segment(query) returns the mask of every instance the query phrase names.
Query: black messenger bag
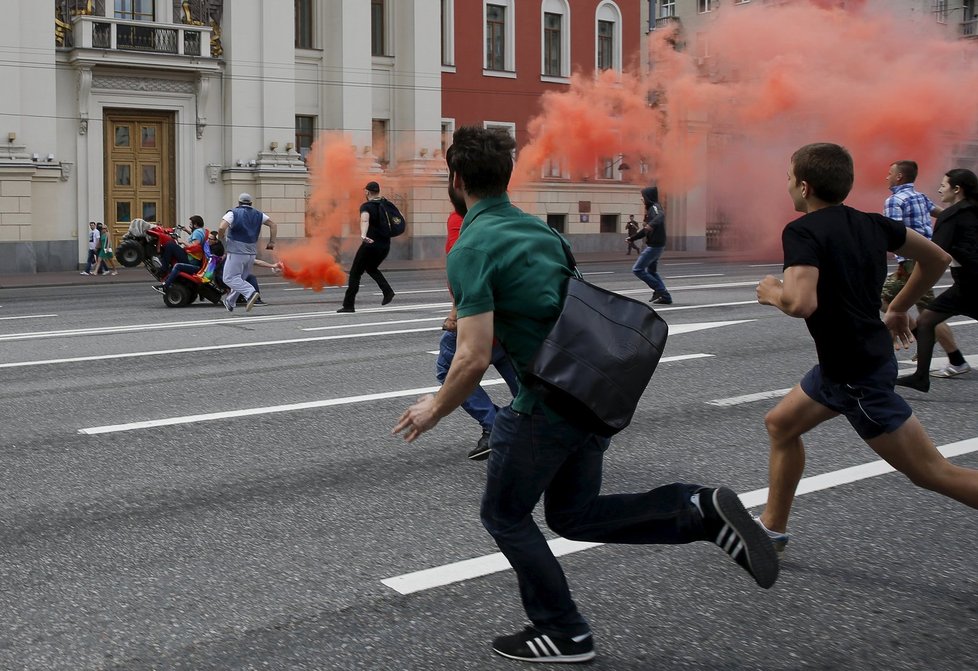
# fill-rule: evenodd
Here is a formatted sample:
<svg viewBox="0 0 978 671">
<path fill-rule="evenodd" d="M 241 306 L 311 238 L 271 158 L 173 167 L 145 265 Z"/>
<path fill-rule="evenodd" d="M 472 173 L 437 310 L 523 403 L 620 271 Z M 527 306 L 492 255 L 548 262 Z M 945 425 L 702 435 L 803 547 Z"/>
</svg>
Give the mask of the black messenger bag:
<svg viewBox="0 0 978 671">
<path fill-rule="evenodd" d="M 524 373 L 522 382 L 539 395 L 546 404 L 574 426 L 602 436 L 610 437 L 628 425 L 660 359 L 668 334 L 668 325 L 649 305 L 590 284 L 582 279 L 569 246 L 559 235 L 569 264 L 576 276 L 569 278 L 564 304 L 556 322 Z"/>
</svg>

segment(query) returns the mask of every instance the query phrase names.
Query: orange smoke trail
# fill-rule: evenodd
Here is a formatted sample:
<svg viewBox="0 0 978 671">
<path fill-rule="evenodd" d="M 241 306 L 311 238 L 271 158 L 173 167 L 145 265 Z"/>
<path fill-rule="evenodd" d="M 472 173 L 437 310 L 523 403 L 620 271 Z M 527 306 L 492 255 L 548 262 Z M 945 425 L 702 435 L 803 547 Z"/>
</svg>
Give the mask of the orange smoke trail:
<svg viewBox="0 0 978 671">
<path fill-rule="evenodd" d="M 308 157 L 312 190 L 307 203 L 306 220 L 306 238 L 281 250 L 277 256 L 284 264 L 282 276 L 299 285 L 319 291 L 326 286 L 339 286 L 346 282 L 346 275 L 330 251 L 359 219 L 358 208 L 362 198 L 362 189 L 368 179 L 357 158 L 353 147 L 343 135 L 338 133 L 325 133 L 316 140 Z"/>
<path fill-rule="evenodd" d="M 561 159 L 574 176 L 593 173 L 599 160 L 622 153 L 631 165 L 645 160 L 651 171 L 645 176 L 632 169 L 623 178 L 654 181 L 666 195 L 697 190 L 707 195 L 707 222 L 722 220 L 742 232 L 751 248 L 779 247 L 780 229 L 795 215 L 785 193 L 786 171 L 791 153 L 804 143 L 826 141 L 846 145 L 856 162 L 856 182 L 848 204 L 878 212 L 889 193 L 883 178 L 890 162 L 913 159 L 922 165 L 917 187 L 934 196 L 942 173 L 949 169 L 952 144 L 974 136 L 978 123 L 978 72 L 974 69 L 975 45 L 947 32 L 930 16 L 900 15 L 884 1 L 849 2 L 847 11 L 833 0 L 811 0 L 808 4 L 721 6 L 695 36 L 657 29 L 649 37 L 651 72 L 644 77 L 628 73 L 615 81 L 608 72 L 599 77 L 574 77 L 568 92 L 543 96 L 541 113 L 529 126 L 531 141 L 520 153 L 513 185 L 537 180 L 546 159 Z M 709 44 L 709 58 L 697 63 L 694 40 Z M 688 51 L 675 51 L 674 42 L 689 40 Z"/>
</svg>

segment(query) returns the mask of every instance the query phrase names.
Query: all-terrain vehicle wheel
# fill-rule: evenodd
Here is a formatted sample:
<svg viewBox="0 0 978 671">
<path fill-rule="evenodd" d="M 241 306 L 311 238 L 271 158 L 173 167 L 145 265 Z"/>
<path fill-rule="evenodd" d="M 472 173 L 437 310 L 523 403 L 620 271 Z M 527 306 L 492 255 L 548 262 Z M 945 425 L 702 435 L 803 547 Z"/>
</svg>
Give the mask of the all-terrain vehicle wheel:
<svg viewBox="0 0 978 671">
<path fill-rule="evenodd" d="M 144 252 L 142 244 L 134 240 L 124 240 L 115 247 L 115 256 L 119 263 L 125 267 L 135 267 L 144 261 Z"/>
<path fill-rule="evenodd" d="M 169 287 L 164 294 L 164 303 L 169 307 L 183 307 L 192 303 L 197 298 L 197 292 L 186 283 L 178 282 L 173 282 Z"/>
</svg>

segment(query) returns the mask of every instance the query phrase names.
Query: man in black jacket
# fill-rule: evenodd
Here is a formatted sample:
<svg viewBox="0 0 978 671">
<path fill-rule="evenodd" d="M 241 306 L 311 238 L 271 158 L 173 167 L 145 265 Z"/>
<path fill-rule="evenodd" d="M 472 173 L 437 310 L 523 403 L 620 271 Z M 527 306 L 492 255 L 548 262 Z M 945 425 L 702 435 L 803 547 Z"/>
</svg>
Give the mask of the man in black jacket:
<svg viewBox="0 0 978 671">
<path fill-rule="evenodd" d="M 657 265 L 665 246 L 666 236 L 664 211 L 658 201 L 658 192 L 657 187 L 646 187 L 641 192 L 645 211 L 644 224 L 643 228 L 633 235 L 628 237 L 629 241 L 644 237 L 646 245 L 645 249 L 640 253 L 632 269 L 633 274 L 647 284 L 654 291 L 650 302 L 667 305 L 671 304 L 673 300 L 662 279 L 657 272 Z"/>
</svg>

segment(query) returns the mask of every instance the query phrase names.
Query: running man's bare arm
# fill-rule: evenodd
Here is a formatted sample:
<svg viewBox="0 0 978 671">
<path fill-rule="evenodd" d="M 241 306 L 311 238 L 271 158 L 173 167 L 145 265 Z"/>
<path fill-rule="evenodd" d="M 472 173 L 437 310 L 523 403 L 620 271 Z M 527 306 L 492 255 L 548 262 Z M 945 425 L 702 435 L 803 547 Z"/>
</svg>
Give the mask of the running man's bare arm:
<svg viewBox="0 0 978 671">
<path fill-rule="evenodd" d="M 784 281 L 779 280 L 773 276 L 768 275 L 758 284 L 756 292 L 759 303 L 776 307 L 789 316 L 800 318 L 807 318 L 818 308 L 817 289 L 819 270 L 816 266 L 799 266 L 788 267 L 784 273 Z"/>
<path fill-rule="evenodd" d="M 277 224 L 273 220 L 269 219 L 263 223 L 270 228 L 270 234 L 269 241 L 266 246 L 266 249 L 270 250 L 274 248 L 276 242 L 277 232 Z"/>
<path fill-rule="evenodd" d="M 460 318 L 457 322 L 457 349 L 446 379 L 437 394 L 424 396 L 404 412 L 393 430 L 395 434 L 405 431 L 404 438 L 411 443 L 424 432 L 434 427 L 440 419 L 459 407 L 480 382 L 491 361 L 493 337 L 493 311 Z"/>
<path fill-rule="evenodd" d="M 884 322 L 894 336 L 895 346 L 906 348 L 914 341 L 910 332 L 908 311 L 937 281 L 945 272 L 951 260 L 951 256 L 938 246 L 915 231 L 908 229 L 905 244 L 895 252 L 901 256 L 914 259 L 915 263 L 914 269 L 903 288 L 891 301 L 883 318 Z"/>
<path fill-rule="evenodd" d="M 360 219 L 361 239 L 367 243 L 371 243 L 374 241 L 366 236 L 367 234 L 369 226 L 369 212 L 360 212 Z"/>
</svg>

